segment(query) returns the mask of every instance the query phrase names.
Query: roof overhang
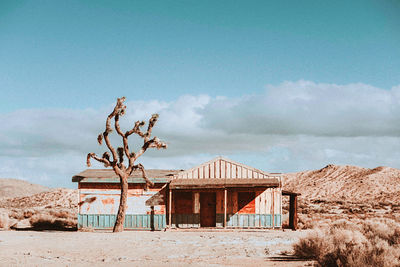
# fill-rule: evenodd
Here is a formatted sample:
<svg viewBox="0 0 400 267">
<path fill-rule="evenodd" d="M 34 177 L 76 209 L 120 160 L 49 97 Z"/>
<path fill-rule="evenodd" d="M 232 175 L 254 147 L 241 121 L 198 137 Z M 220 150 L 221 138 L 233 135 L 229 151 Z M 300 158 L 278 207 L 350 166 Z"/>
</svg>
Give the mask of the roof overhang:
<svg viewBox="0 0 400 267">
<path fill-rule="evenodd" d="M 116 177 L 114 178 L 101 178 L 85 177 L 73 176 L 72 178 L 72 182 L 85 183 L 120 183 L 120 179 Z M 133 184 L 139 184 L 146 183 L 145 179 L 141 178 L 133 178 L 129 177 L 128 179 L 128 183 Z M 149 178 L 150 181 L 154 183 L 167 183 L 171 180 L 167 178 Z"/>
<path fill-rule="evenodd" d="M 282 190 L 282 195 L 297 196 L 301 195 L 301 193 L 298 193 L 285 190 Z"/>
<path fill-rule="evenodd" d="M 120 183 L 120 179 L 116 173 L 111 169 L 88 169 L 77 174 L 72 177 L 72 182 L 85 183 Z M 182 170 L 168 170 L 150 169 L 146 170 L 146 176 L 154 183 L 168 183 L 172 179 L 173 175 L 181 171 Z M 128 178 L 128 183 L 145 183 L 145 179 L 143 177 L 143 173 L 139 170 L 134 170 Z"/>
</svg>

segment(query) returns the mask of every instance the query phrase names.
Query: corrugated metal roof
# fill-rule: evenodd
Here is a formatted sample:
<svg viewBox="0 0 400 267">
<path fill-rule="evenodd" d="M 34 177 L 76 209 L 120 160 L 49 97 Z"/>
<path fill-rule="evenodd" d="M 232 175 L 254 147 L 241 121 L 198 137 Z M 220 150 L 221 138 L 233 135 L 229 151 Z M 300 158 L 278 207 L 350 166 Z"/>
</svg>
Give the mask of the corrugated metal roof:
<svg viewBox="0 0 400 267">
<path fill-rule="evenodd" d="M 119 183 L 119 178 L 112 169 L 88 169 L 72 177 L 72 182 L 108 182 L 112 183 L 117 182 Z M 149 179 L 154 182 L 158 182 L 163 183 L 168 182 L 172 178 L 171 177 L 182 170 L 170 170 L 150 169 L 146 169 L 146 174 Z M 142 172 L 140 170 L 136 170 L 129 176 L 128 181 L 130 183 L 144 183 Z"/>
<path fill-rule="evenodd" d="M 233 187 L 253 187 L 258 186 L 275 187 L 279 187 L 279 179 L 275 178 L 250 179 L 245 179 L 241 178 L 237 179 L 218 179 L 213 178 L 209 179 L 175 179 L 171 180 L 170 184 L 170 188 L 175 189 L 203 188 L 210 188 Z"/>
</svg>

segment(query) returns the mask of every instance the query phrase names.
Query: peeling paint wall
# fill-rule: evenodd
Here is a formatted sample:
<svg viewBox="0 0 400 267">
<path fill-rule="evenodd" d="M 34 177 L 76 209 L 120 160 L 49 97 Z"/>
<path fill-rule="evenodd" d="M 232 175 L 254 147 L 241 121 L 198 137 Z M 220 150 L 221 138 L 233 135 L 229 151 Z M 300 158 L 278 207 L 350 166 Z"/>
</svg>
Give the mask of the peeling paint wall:
<svg viewBox="0 0 400 267">
<path fill-rule="evenodd" d="M 116 214 L 118 210 L 120 195 L 119 184 L 91 184 L 80 184 L 79 187 L 80 193 L 79 214 Z M 165 189 L 161 189 L 161 185 L 156 188 L 152 188 L 146 191 L 144 189 L 144 185 L 129 185 L 126 214 L 151 214 L 151 206 L 154 206 L 154 214 L 165 214 Z"/>
</svg>

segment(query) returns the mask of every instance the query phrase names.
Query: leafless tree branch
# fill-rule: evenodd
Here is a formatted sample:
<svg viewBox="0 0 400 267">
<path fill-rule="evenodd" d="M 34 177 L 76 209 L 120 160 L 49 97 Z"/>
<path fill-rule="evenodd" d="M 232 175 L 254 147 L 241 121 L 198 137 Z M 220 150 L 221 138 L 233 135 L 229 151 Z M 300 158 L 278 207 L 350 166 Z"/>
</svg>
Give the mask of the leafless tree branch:
<svg viewBox="0 0 400 267">
<path fill-rule="evenodd" d="M 90 167 L 91 165 L 90 158 L 92 158 L 104 164 L 105 167 L 107 167 L 111 166 L 111 164 L 109 160 L 109 155 L 106 151 L 101 159 L 94 153 L 88 153 L 87 158 L 87 166 Z"/>
<path fill-rule="evenodd" d="M 146 174 L 144 166 L 142 164 L 138 164 L 134 166 L 134 169 L 140 169 L 142 171 L 142 175 L 146 182 L 146 188 L 145 188 L 147 191 L 147 186 L 153 187 L 154 185 L 154 183 L 148 179 L 147 174 Z"/>
<path fill-rule="evenodd" d="M 110 141 L 108 136 L 112 131 L 111 123 L 111 119 L 117 115 L 122 115 L 126 112 L 125 111 L 126 106 L 122 103 L 125 101 L 125 97 L 123 97 L 117 99 L 117 103 L 114 109 L 108 116 L 106 122 L 106 128 L 104 132 L 103 131 L 103 136 L 106 144 L 108 148 L 111 152 L 113 157 L 112 166 L 115 166 L 117 162 L 117 154 Z"/>
</svg>

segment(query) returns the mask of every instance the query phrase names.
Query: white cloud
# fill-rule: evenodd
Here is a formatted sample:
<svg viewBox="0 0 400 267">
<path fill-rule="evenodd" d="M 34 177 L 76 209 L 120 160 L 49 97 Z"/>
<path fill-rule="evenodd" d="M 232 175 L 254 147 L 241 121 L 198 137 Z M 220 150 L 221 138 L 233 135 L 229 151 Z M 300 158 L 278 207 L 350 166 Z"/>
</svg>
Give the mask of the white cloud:
<svg viewBox="0 0 400 267">
<path fill-rule="evenodd" d="M 277 86 L 268 85 L 263 95 L 245 95 L 234 98 L 222 96 L 213 98 L 206 95 L 195 96 L 185 95 L 173 101 L 127 101 L 127 115 L 121 119 L 121 126 L 126 129 L 131 128 L 136 120 L 147 120 L 152 113 L 160 113 L 160 119 L 153 132 L 163 140 L 168 141 L 169 147 L 166 151 L 151 150 L 140 160 L 149 168 L 187 168 L 218 155 L 226 155 L 243 162 L 268 171 L 289 171 L 318 168 L 330 163 L 341 164 L 352 164 L 370 167 L 381 165 L 387 165 L 400 168 L 400 136 L 400 86 L 385 90 L 362 84 L 337 85 L 333 84 L 318 84 L 306 81 L 285 82 Z M 88 109 L 77 110 L 65 109 L 48 109 L 20 110 L 10 113 L 0 114 L 0 158 L 2 162 L 0 169 L 0 177 L 12 177 L 23 178 L 53 186 L 70 185 L 70 176 L 85 168 L 85 155 L 89 152 L 103 153 L 105 146 L 99 147 L 96 140 L 97 135 L 104 130 L 105 118 L 113 107 L 113 102 L 109 105 L 98 110 Z M 141 140 L 132 137 L 131 147 L 139 147 Z M 115 145 L 121 144 L 117 135 L 112 140 Z"/>
<path fill-rule="evenodd" d="M 268 86 L 265 94 L 248 96 L 235 99 L 224 99 L 213 101 L 205 111 L 204 127 L 211 127 L 229 133 L 277 134 L 282 135 L 303 134 L 321 136 L 374 136 L 379 135 L 400 136 L 400 91 L 399 87 L 389 90 L 385 90 L 362 84 L 352 84 L 341 86 L 333 84 L 318 84 L 306 81 L 298 82 L 285 82 L 278 86 Z"/>
</svg>

